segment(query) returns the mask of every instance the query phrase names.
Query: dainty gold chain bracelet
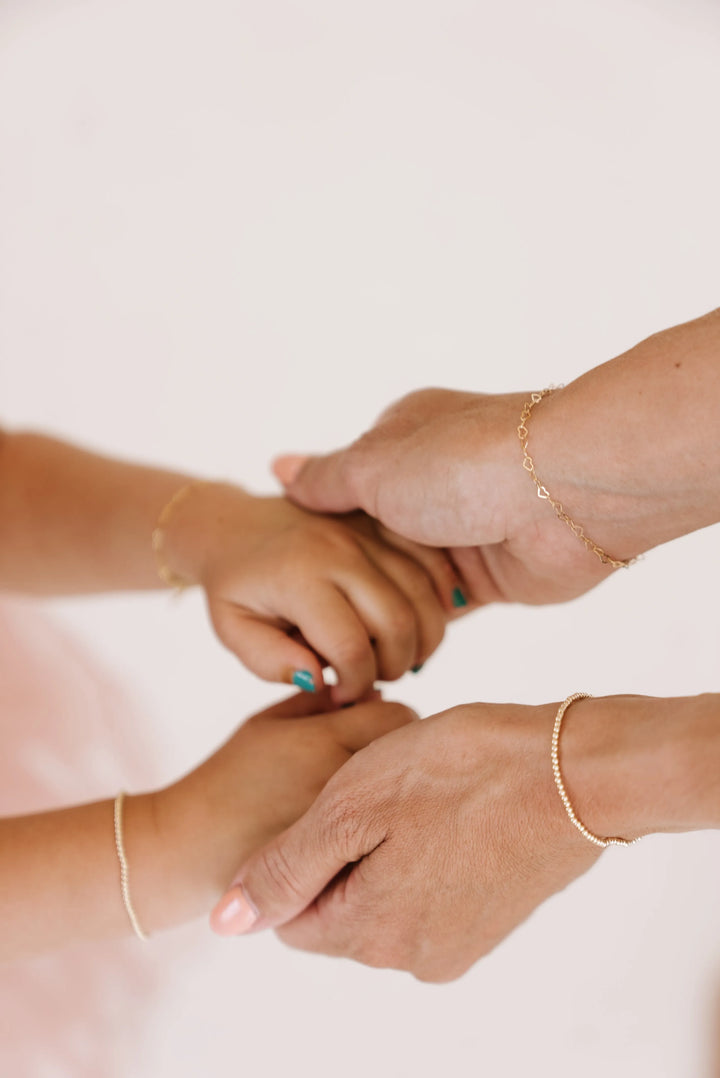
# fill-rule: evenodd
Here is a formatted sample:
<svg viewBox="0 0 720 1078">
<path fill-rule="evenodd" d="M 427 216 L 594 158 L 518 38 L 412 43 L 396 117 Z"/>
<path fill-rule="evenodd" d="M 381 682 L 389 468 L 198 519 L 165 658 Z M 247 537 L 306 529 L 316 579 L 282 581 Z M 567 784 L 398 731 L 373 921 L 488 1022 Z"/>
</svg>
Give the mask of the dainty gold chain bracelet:
<svg viewBox="0 0 720 1078">
<path fill-rule="evenodd" d="M 176 491 L 165 505 L 161 511 L 151 537 L 152 547 L 155 558 L 158 575 L 165 584 L 179 592 L 191 586 L 192 582 L 177 574 L 168 566 L 164 554 L 164 544 L 166 533 L 166 528 L 173 512 L 177 507 L 197 486 L 202 485 L 203 480 L 192 480 L 181 487 Z"/>
<path fill-rule="evenodd" d="M 627 568 L 638 559 L 621 560 L 611 557 L 597 544 L 585 534 L 584 529 L 569 516 L 560 502 L 553 498 L 536 473 L 535 466 L 528 448 L 528 429 L 527 424 L 533 409 L 540 401 L 554 392 L 557 387 L 553 386 L 533 393 L 523 407 L 517 432 L 523 451 L 523 468 L 527 471 L 537 488 L 537 495 L 551 505 L 556 514 L 600 561 L 615 568 Z"/>
<path fill-rule="evenodd" d="M 580 821 L 575 813 L 565 788 L 559 762 L 559 742 L 562 723 L 566 712 L 572 703 L 581 699 L 592 699 L 592 694 L 581 692 L 576 692 L 565 699 L 558 709 L 555 720 L 552 738 L 551 754 L 553 773 L 557 789 L 568 816 L 572 823 L 588 841 L 602 848 L 610 846 L 629 846 L 638 842 L 641 838 L 628 839 L 617 837 L 599 837 L 585 827 Z"/>
<path fill-rule="evenodd" d="M 123 824 L 123 807 L 126 794 L 122 790 L 117 796 L 114 803 L 114 829 L 116 850 L 120 867 L 120 883 L 123 902 L 129 919 L 136 936 L 143 941 L 147 941 L 148 937 L 141 927 L 132 903 L 129 886 L 129 871 L 124 847 Z"/>
</svg>

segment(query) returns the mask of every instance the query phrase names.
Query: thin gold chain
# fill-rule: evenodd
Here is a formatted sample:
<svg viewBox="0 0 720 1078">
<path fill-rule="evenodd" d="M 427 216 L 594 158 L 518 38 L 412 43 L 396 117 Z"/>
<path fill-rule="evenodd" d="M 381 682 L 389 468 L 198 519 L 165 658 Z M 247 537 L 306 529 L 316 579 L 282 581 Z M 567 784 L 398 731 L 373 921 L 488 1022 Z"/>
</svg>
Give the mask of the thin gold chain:
<svg viewBox="0 0 720 1078">
<path fill-rule="evenodd" d="M 164 545 L 166 534 L 166 528 L 172 514 L 179 504 L 197 487 L 203 484 L 203 480 L 192 480 L 181 487 L 176 491 L 162 509 L 151 537 L 152 550 L 154 554 L 158 576 L 167 586 L 175 589 L 179 593 L 191 586 L 192 582 L 175 573 L 169 566 L 165 560 Z"/>
<path fill-rule="evenodd" d="M 533 409 L 541 400 L 553 393 L 556 387 L 550 387 L 538 392 L 533 392 L 523 408 L 517 432 L 524 453 L 523 467 L 536 485 L 538 497 L 549 502 L 558 518 L 568 526 L 576 536 L 602 563 L 616 568 L 627 568 L 638 559 L 619 560 L 610 556 L 584 532 L 584 529 L 569 516 L 560 502 L 553 498 L 536 473 L 535 466 L 528 449 L 529 434 L 527 424 Z"/>
</svg>

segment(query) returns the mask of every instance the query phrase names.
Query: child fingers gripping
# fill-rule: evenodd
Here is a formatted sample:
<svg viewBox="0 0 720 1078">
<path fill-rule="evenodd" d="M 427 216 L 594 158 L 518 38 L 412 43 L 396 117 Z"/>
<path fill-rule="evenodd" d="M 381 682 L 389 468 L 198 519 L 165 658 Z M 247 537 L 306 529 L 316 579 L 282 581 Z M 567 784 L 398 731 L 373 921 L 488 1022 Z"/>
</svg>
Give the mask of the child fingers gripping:
<svg viewBox="0 0 720 1078">
<path fill-rule="evenodd" d="M 447 620 L 455 610 L 462 585 L 446 554 L 403 541 L 401 550 L 371 519 L 360 513 L 334 518 L 310 513 L 279 497 L 255 497 L 229 484 L 197 484 L 171 513 L 163 534 L 163 555 L 175 576 L 204 586 L 211 620 L 221 641 L 251 670 L 265 680 L 291 682 L 310 693 L 323 687 L 323 666 L 332 666 L 337 678 L 331 698 L 336 705 L 358 700 L 377 680 L 394 680 L 425 662 L 441 642 Z"/>
</svg>

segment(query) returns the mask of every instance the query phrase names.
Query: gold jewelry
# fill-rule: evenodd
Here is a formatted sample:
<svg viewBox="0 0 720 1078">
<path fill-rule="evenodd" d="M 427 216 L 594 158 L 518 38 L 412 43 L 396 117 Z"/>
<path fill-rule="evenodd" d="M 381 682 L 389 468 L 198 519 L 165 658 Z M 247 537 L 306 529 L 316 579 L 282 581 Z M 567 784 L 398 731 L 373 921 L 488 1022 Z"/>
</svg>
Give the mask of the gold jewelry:
<svg viewBox="0 0 720 1078">
<path fill-rule="evenodd" d="M 574 811 L 564 786 L 559 763 L 559 745 L 560 731 L 565 713 L 572 703 L 581 699 L 590 699 L 593 695 L 582 692 L 577 692 L 567 697 L 558 709 L 555 720 L 552 739 L 551 755 L 553 772 L 556 786 L 567 813 L 572 823 L 588 841 L 602 848 L 612 845 L 623 846 L 629 846 L 639 842 L 639 837 L 630 840 L 618 837 L 610 837 L 602 838 L 589 831 L 579 820 Z"/>
<path fill-rule="evenodd" d="M 148 937 L 141 928 L 131 900 L 129 888 L 129 870 L 124 848 L 123 831 L 123 806 L 126 792 L 122 791 L 117 796 L 114 803 L 114 829 L 116 850 L 120 867 L 120 881 L 122 898 L 129 919 L 136 936 L 143 941 L 147 941 Z"/>
<path fill-rule="evenodd" d="M 151 537 L 158 575 L 166 585 L 180 592 L 190 586 L 192 582 L 173 572 L 165 560 L 163 549 L 167 525 L 173 512 L 195 487 L 203 481 L 195 480 L 186 484 L 177 490 L 162 509 Z"/>
<path fill-rule="evenodd" d="M 565 511 L 563 505 L 552 497 L 536 473 L 534 463 L 528 449 L 528 432 L 527 423 L 533 408 L 543 399 L 551 394 L 557 387 L 550 387 L 538 392 L 531 393 L 531 399 L 524 404 L 517 432 L 524 452 L 523 466 L 536 485 L 538 497 L 549 502 L 559 519 L 570 527 L 574 534 L 583 542 L 587 549 L 597 556 L 602 563 L 616 568 L 627 568 L 638 559 L 621 560 L 613 558 L 586 535 L 582 527 L 574 521 Z"/>
</svg>

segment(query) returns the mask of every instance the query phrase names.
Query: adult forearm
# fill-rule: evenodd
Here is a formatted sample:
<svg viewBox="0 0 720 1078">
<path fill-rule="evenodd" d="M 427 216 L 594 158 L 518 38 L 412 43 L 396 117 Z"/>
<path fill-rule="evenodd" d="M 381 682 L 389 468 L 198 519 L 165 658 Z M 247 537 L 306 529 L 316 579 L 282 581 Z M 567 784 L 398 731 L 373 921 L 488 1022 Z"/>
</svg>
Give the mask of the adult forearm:
<svg viewBox="0 0 720 1078">
<path fill-rule="evenodd" d="M 113 460 L 54 439 L 30 433 L 6 433 L 0 443 L 0 589 L 37 594 L 85 593 L 108 590 L 153 588 L 160 585 L 151 545 L 151 534 L 163 505 L 187 479 L 182 474 Z"/>
<path fill-rule="evenodd" d="M 545 485 L 596 542 L 622 559 L 720 520 L 720 442 L 717 437 L 717 415 L 720 408 L 720 310 L 696 320 L 652 336 L 624 354 L 587 373 L 539 404 L 530 421 L 530 444 L 537 470 Z"/>
</svg>

